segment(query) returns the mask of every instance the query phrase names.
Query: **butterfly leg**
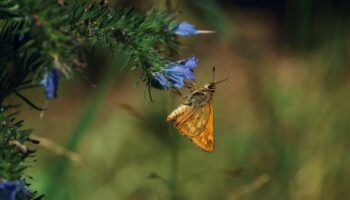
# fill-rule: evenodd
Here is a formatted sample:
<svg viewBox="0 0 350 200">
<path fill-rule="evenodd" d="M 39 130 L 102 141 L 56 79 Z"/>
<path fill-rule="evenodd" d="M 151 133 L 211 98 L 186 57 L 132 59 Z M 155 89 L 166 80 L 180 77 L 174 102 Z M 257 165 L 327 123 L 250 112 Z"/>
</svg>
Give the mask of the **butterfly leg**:
<svg viewBox="0 0 350 200">
<path fill-rule="evenodd" d="M 176 94 L 182 98 L 182 100 L 186 100 L 189 98 L 187 97 L 182 95 L 182 93 L 176 88 L 174 88 L 170 91 Z"/>
</svg>

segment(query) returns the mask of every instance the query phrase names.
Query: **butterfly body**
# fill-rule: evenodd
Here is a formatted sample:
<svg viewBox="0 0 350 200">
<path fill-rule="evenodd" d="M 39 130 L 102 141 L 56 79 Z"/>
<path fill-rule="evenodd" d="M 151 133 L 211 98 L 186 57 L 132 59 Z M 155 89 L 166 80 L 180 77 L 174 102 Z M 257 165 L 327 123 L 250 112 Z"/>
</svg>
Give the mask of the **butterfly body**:
<svg viewBox="0 0 350 200">
<path fill-rule="evenodd" d="M 175 125 L 181 134 L 187 137 L 194 143 L 203 150 L 211 153 L 214 149 L 214 142 L 213 119 L 213 113 L 212 98 L 215 91 L 215 83 L 213 82 L 204 85 L 204 86 L 191 85 L 190 88 L 192 92 L 186 99 L 186 101 L 173 111 L 167 118 L 167 122 L 175 122 Z"/>
</svg>

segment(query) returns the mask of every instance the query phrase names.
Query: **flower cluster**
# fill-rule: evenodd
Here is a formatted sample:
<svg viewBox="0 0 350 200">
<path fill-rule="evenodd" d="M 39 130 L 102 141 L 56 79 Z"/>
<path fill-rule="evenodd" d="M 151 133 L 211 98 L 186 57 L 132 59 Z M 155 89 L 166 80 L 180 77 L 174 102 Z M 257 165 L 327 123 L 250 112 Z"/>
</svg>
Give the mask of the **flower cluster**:
<svg viewBox="0 0 350 200">
<path fill-rule="evenodd" d="M 151 78 L 150 85 L 155 88 L 160 89 L 182 88 L 185 85 L 184 80 L 194 80 L 195 78 L 193 69 L 198 66 L 198 59 L 194 56 L 185 60 L 172 63 L 166 66 L 162 69 L 151 73 Z M 173 30 L 174 34 L 180 36 L 184 36 L 197 35 L 201 33 L 213 33 L 213 31 L 209 31 L 199 30 L 193 25 L 187 22 L 180 22 Z"/>
<path fill-rule="evenodd" d="M 0 200 L 8 200 L 25 199 L 31 196 L 31 194 L 24 182 L 22 180 L 8 181 L 1 181 L 0 179 Z"/>
</svg>

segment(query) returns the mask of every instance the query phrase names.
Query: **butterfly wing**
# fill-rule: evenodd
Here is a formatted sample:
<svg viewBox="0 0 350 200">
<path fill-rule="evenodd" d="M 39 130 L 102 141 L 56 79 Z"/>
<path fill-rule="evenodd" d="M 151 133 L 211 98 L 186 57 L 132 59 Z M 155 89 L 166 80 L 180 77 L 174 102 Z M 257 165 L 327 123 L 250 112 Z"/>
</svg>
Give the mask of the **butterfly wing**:
<svg viewBox="0 0 350 200">
<path fill-rule="evenodd" d="M 177 124 L 181 122 L 185 121 L 193 115 L 194 109 L 192 106 L 189 106 L 184 104 L 182 105 L 181 105 L 177 108 L 170 114 L 169 114 L 167 118 L 167 122 L 176 122 Z"/>
<path fill-rule="evenodd" d="M 209 152 L 213 152 L 214 148 L 214 142 L 213 115 L 213 109 L 212 104 L 210 101 L 208 105 L 210 110 L 209 112 L 209 116 L 207 122 L 203 131 L 198 135 L 191 137 L 192 142 L 196 144 L 198 146 L 205 151 Z"/>
<path fill-rule="evenodd" d="M 176 123 L 176 127 L 180 132 L 183 135 L 188 136 L 192 136 L 199 135 L 205 129 L 205 125 L 206 125 L 211 111 L 210 106 L 209 104 L 204 104 L 206 105 L 196 107 L 185 105 L 181 105 L 170 114 L 167 119 L 167 122 L 174 122 Z"/>
<path fill-rule="evenodd" d="M 194 143 L 204 150 L 210 152 L 212 152 L 214 148 L 213 120 L 213 112 L 212 103 L 211 99 L 207 102 L 197 107 L 190 106 L 186 105 L 181 105 L 170 114 L 167 119 L 168 122 L 174 121 L 176 123 L 176 127 L 182 135 L 186 136 Z"/>
</svg>

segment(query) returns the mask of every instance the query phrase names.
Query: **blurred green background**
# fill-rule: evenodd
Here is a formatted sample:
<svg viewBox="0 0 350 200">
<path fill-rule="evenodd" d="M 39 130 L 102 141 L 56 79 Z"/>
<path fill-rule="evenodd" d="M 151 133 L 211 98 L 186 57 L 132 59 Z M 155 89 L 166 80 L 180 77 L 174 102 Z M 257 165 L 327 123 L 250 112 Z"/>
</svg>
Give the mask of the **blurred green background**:
<svg viewBox="0 0 350 200">
<path fill-rule="evenodd" d="M 230 78 L 218 86 L 214 99 L 215 152 L 211 153 L 203 152 L 175 130 L 172 125 L 165 122 L 166 117 L 181 101 L 173 94 L 166 91 L 152 90 L 153 103 L 149 99 L 144 85 L 136 83 L 142 72 L 138 69 L 121 71 L 113 65 L 123 65 L 123 58 L 119 59 L 110 67 L 99 64 L 91 64 L 85 74 L 97 87 L 78 74 L 73 80 L 62 80 L 58 99 L 48 103 L 49 110 L 41 120 L 38 112 L 25 107 L 20 116 L 42 141 L 38 149 L 38 155 L 28 173 L 35 177 L 32 182 L 34 188 L 45 194 L 48 200 L 69 200 L 164 199 L 229 199 L 350 199 L 350 150 L 350 126 L 349 15 L 349 3 L 345 1 L 291 0 L 242 0 L 228 1 L 134 0 L 110 1 L 111 6 L 131 6 L 141 12 L 153 7 L 164 9 L 176 14 L 177 20 L 196 24 L 199 29 L 217 30 L 217 34 L 195 36 L 179 40 L 184 46 L 179 56 L 179 60 L 196 54 L 199 59 L 199 66 L 196 70 L 196 80 L 201 83 L 211 81 L 213 64 L 217 67 L 216 79 Z M 26 94 L 36 102 L 44 102 L 41 88 Z"/>
</svg>

